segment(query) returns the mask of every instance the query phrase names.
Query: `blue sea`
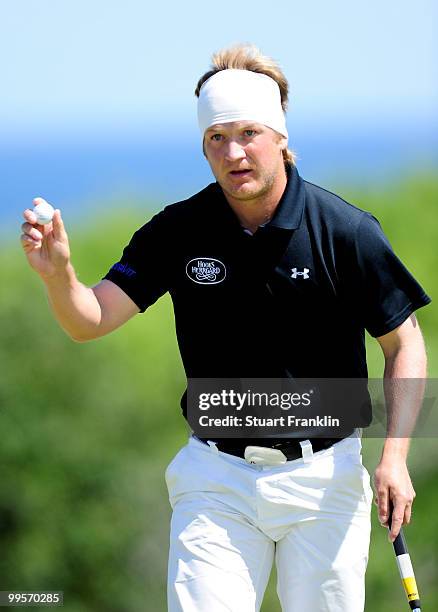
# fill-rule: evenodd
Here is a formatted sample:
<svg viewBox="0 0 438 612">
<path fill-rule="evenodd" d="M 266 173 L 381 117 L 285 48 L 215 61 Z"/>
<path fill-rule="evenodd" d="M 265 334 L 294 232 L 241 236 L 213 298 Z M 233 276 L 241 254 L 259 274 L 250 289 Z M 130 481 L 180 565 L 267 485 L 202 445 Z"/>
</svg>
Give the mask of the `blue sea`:
<svg viewBox="0 0 438 612">
<path fill-rule="evenodd" d="M 77 222 L 87 212 L 109 210 L 122 206 L 140 206 L 145 208 L 145 216 L 171 202 L 183 199 L 198 191 L 214 179 L 203 155 L 197 135 L 178 137 L 176 145 L 169 136 L 159 139 L 156 134 L 101 139 L 93 134 L 75 134 L 28 141 L 9 141 L 0 146 L 0 177 L 2 196 L 2 233 L 11 236 L 18 236 L 22 210 L 32 206 L 33 197 L 41 196 L 63 211 L 64 220 Z M 410 125 L 408 129 L 369 126 L 362 130 L 357 128 L 341 130 L 332 128 L 294 130 L 289 146 L 298 154 L 297 166 L 301 175 L 308 180 L 342 194 L 342 186 L 375 189 L 380 184 L 392 182 L 410 174 L 436 172 L 438 157 L 437 130 Z"/>
</svg>

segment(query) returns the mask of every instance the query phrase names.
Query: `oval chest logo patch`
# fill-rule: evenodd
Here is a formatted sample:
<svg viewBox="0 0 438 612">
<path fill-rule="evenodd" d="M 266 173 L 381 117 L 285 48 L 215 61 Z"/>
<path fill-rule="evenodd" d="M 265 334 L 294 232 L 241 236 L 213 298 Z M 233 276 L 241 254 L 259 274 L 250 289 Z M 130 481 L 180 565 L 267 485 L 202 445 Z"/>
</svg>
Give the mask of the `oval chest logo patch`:
<svg viewBox="0 0 438 612">
<path fill-rule="evenodd" d="M 186 267 L 186 273 L 189 278 L 196 283 L 201 284 L 217 284 L 223 281 L 226 276 L 226 269 L 224 264 L 220 260 L 213 258 L 203 258 L 195 258 L 189 261 Z"/>
</svg>

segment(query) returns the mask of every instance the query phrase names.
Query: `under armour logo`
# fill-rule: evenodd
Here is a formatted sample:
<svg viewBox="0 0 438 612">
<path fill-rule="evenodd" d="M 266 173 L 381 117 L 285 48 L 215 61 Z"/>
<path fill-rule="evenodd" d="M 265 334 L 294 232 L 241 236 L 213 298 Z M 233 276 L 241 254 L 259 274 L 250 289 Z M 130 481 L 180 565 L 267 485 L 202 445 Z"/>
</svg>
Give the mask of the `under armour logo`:
<svg viewBox="0 0 438 612">
<path fill-rule="evenodd" d="M 292 268 L 291 270 L 292 272 L 291 277 L 295 279 L 299 276 L 302 276 L 303 279 L 308 279 L 310 270 L 308 268 L 304 268 L 303 271 L 298 271 L 297 268 Z"/>
</svg>

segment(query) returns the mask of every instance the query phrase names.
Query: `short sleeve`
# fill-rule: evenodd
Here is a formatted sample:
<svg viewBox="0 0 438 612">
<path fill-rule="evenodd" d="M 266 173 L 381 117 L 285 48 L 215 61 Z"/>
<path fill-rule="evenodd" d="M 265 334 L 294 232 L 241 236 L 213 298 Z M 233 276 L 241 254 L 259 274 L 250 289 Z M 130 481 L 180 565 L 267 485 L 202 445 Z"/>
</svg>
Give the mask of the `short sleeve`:
<svg viewBox="0 0 438 612">
<path fill-rule="evenodd" d="M 168 291 L 168 277 L 166 270 L 165 260 L 167 256 L 165 246 L 169 242 L 166 227 L 167 223 L 164 212 L 161 211 L 142 227 L 134 233 L 129 243 L 124 249 L 121 259 L 115 263 L 103 278 L 111 281 L 120 287 L 134 302 L 139 308 L 142 313 Z"/>
<path fill-rule="evenodd" d="M 417 309 L 428 304 L 431 300 L 420 285 L 395 254 L 377 219 L 368 213 L 364 213 L 361 220 L 355 237 L 356 269 L 355 273 L 357 293 L 355 300 L 360 313 L 363 325 L 372 336 L 378 337 L 388 333 L 400 325 Z"/>
</svg>

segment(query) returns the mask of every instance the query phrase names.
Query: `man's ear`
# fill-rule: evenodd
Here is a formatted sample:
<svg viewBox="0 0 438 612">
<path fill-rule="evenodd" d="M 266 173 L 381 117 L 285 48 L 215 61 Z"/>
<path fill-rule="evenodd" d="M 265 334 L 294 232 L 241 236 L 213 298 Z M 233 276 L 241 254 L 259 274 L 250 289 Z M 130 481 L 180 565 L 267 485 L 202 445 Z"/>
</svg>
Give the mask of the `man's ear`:
<svg viewBox="0 0 438 612">
<path fill-rule="evenodd" d="M 280 136 L 280 139 L 279 143 L 281 148 L 281 150 L 286 150 L 288 146 L 288 138 L 284 136 Z"/>
</svg>

